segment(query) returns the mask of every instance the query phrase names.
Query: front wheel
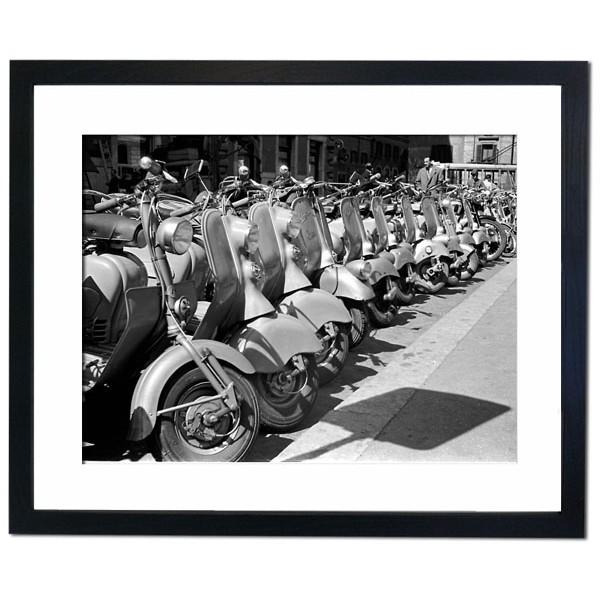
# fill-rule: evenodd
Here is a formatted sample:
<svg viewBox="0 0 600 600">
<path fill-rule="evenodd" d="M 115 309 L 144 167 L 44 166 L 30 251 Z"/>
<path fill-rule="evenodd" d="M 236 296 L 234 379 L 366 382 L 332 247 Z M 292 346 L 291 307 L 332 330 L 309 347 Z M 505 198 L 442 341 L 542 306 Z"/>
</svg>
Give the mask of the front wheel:
<svg viewBox="0 0 600 600">
<path fill-rule="evenodd" d="M 414 301 L 415 295 L 414 276 L 413 265 L 409 263 L 400 268 L 399 272 L 400 278 L 398 284 L 399 293 L 398 298 L 400 304 L 405 306 L 410 305 Z"/>
<path fill-rule="evenodd" d="M 378 327 L 389 327 L 391 324 L 396 313 L 395 301 L 399 298 L 400 289 L 397 281 L 389 275 L 381 278 L 373 287 L 375 294 L 375 298 L 369 301 L 367 304 L 372 323 Z"/>
<path fill-rule="evenodd" d="M 230 367 L 223 367 L 234 386 L 238 408 L 229 410 L 223 399 L 215 398 L 216 392 L 198 367 L 185 373 L 172 385 L 159 409 L 182 408 L 166 413 L 160 417 L 156 427 L 154 439 L 158 458 L 167 461 L 214 462 L 231 462 L 240 460 L 248 453 L 256 438 L 260 422 L 258 401 L 253 386 L 242 374 Z M 204 397 L 207 401 L 190 406 L 191 403 Z"/>
<path fill-rule="evenodd" d="M 433 259 L 430 258 L 423 261 L 417 268 L 417 274 L 420 278 L 421 286 L 429 293 L 434 294 L 440 291 L 447 283 L 449 275 L 449 267 L 447 263 L 438 259 L 439 258 Z"/>
<path fill-rule="evenodd" d="M 317 332 L 317 336 L 323 345 L 323 350 L 315 355 L 317 366 L 319 381 L 321 385 L 331 381 L 340 374 L 348 358 L 350 344 L 349 337 L 349 327 L 344 324 L 327 323 Z"/>
<path fill-rule="evenodd" d="M 478 255 L 476 251 L 473 251 L 469 256 L 468 260 L 461 269 L 460 274 L 460 279 L 464 281 L 472 278 L 478 270 L 480 263 Z"/>
<path fill-rule="evenodd" d="M 508 257 L 512 257 L 516 256 L 517 250 L 517 238 L 516 234 L 512 228 L 506 224 L 502 224 L 503 227 L 506 233 L 507 241 L 505 249 L 501 256 Z"/>
<path fill-rule="evenodd" d="M 369 331 L 369 320 L 367 310 L 364 303 L 357 303 L 348 301 L 346 307 L 350 314 L 352 319 L 350 330 L 350 336 L 349 343 L 351 349 L 359 345 L 367 335 Z"/>
<path fill-rule="evenodd" d="M 298 425 L 308 416 L 314 405 L 319 388 L 319 379 L 316 361 L 313 355 L 297 355 L 288 362 L 285 370 L 274 373 L 259 373 L 255 375 L 253 380 L 258 393 L 261 425 L 269 430 L 282 432 L 291 430 Z"/>
<path fill-rule="evenodd" d="M 490 240 L 487 259 L 489 261 L 494 261 L 498 259 L 504 251 L 507 241 L 505 229 L 500 223 L 490 218 L 483 217 L 480 219 L 482 227 L 485 227 L 487 233 Z"/>
</svg>

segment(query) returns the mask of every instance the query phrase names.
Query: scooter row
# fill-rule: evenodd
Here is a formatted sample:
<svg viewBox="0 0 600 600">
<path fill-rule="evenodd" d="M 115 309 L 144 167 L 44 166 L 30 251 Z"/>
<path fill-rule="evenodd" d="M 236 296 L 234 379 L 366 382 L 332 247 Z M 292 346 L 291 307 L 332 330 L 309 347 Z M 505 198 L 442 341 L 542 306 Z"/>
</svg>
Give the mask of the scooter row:
<svg viewBox="0 0 600 600">
<path fill-rule="evenodd" d="M 378 186 L 368 197 L 370 216 L 364 220 L 359 205 L 366 199 L 349 187 L 320 199 L 316 193 L 327 185 L 308 179 L 282 198 L 282 190 L 265 190 L 260 201 L 230 202 L 227 189 L 213 195 L 208 190 L 193 201 L 163 193 L 164 166 L 146 157 L 139 164 L 148 174 L 131 195 L 107 195 L 87 190 L 102 200 L 83 216 L 83 386 L 85 403 L 100 403 L 118 391 L 130 404 L 128 440 L 133 443 L 150 440 L 156 459 L 172 461 L 240 461 L 250 450 L 260 427 L 281 432 L 298 427 L 312 409 L 320 386 L 340 374 L 350 350 L 364 339 L 371 319 L 377 326 L 388 326 L 400 304 L 409 302 L 416 283 L 428 287 L 439 272 L 446 276 L 465 263 L 448 251 L 435 262 L 432 248 L 442 244 L 441 234 L 420 236 L 419 218 L 411 216 L 410 188 Z M 419 244 L 431 266 L 413 272 Z M 201 166 L 186 173 L 187 178 L 199 177 Z M 423 199 L 424 215 L 436 216 Z M 248 219 L 236 214 L 244 206 Z"/>
</svg>

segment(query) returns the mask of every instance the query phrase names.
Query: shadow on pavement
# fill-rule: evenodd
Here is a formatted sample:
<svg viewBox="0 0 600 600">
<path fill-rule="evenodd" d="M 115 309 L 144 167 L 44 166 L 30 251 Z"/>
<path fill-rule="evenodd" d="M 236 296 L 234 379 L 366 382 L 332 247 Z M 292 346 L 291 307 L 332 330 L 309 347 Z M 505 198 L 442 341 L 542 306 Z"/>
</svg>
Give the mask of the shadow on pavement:
<svg viewBox="0 0 600 600">
<path fill-rule="evenodd" d="M 370 398 L 331 412 L 323 417 L 321 421 L 347 430 L 351 434 L 342 440 L 323 445 L 317 449 L 289 458 L 286 462 L 296 462 L 315 459 L 331 451 L 357 441 L 372 438 L 382 442 L 390 443 L 414 450 L 426 451 L 434 449 L 511 410 L 508 406 L 473 397 L 433 390 L 409 388 L 401 388 L 391 392 Z"/>
</svg>

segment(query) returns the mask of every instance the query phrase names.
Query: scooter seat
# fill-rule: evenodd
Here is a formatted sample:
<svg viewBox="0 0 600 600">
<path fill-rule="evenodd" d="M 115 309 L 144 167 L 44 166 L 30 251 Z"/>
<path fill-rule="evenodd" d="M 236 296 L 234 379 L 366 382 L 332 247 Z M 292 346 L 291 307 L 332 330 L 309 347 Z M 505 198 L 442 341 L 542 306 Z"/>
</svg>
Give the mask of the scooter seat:
<svg viewBox="0 0 600 600">
<path fill-rule="evenodd" d="M 82 234 L 83 238 L 109 241 L 117 243 L 121 243 L 125 246 L 143 248 L 146 244 L 142 229 L 141 221 L 110 213 L 86 212 L 83 213 L 82 226 Z"/>
</svg>

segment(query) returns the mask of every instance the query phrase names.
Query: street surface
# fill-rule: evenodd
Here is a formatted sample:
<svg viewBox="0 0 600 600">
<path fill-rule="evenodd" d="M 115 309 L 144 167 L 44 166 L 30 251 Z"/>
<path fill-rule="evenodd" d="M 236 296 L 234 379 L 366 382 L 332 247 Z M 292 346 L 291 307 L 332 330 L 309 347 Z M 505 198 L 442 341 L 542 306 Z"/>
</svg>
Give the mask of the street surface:
<svg viewBox="0 0 600 600">
<path fill-rule="evenodd" d="M 247 461 L 516 461 L 516 394 L 517 386 L 516 357 L 517 332 L 516 325 L 516 259 L 499 261 L 481 270 L 470 280 L 432 296 L 419 294 L 412 305 L 402 308 L 390 328 L 372 330 L 369 338 L 353 351 L 340 377 L 320 391 L 315 408 L 300 430 L 294 433 L 263 436 L 257 441 Z"/>
<path fill-rule="evenodd" d="M 517 461 L 516 397 L 517 393 L 516 349 L 517 344 L 516 285 L 517 259 L 502 259 L 479 271 L 472 279 L 434 295 L 418 294 L 413 304 L 400 309 L 392 326 L 384 329 L 373 329 L 361 345 L 352 351 L 342 374 L 335 380 L 321 389 L 313 411 L 296 431 L 283 434 L 260 434 L 246 461 L 267 462 L 321 461 L 325 462 L 442 461 Z M 121 441 L 108 441 L 84 448 L 84 460 L 155 460 L 143 449 L 133 457 Z"/>
</svg>

